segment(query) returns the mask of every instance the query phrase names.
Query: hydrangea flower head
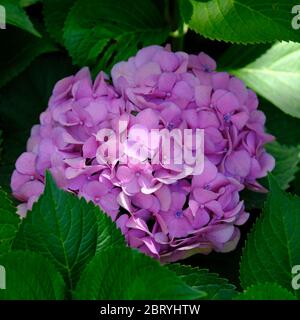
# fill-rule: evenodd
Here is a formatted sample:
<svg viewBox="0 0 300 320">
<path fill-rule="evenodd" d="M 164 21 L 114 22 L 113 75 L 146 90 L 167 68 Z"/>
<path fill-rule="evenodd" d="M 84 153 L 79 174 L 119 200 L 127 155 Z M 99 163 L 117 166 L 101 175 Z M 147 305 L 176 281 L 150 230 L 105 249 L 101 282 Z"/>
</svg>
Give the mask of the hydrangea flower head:
<svg viewBox="0 0 300 320">
<path fill-rule="evenodd" d="M 112 85 L 102 71 L 93 82 L 87 68 L 83 68 L 76 75 L 63 79 L 56 84 L 47 109 L 40 117 L 40 124 L 33 127 L 27 146 L 27 151 L 18 158 L 11 182 L 13 193 L 22 203 L 19 207 L 19 214 L 24 216 L 43 191 L 45 171 L 49 169 L 60 187 L 100 206 L 116 223 L 124 234 L 129 245 L 162 261 L 173 261 L 187 257 L 198 252 L 208 253 L 212 250 L 226 252 L 234 249 L 239 239 L 239 225 L 246 223 L 248 216 L 238 193 L 246 187 L 258 191 L 265 191 L 258 181 L 274 168 L 274 160 L 264 149 L 265 144 L 274 139 L 264 131 L 265 115 L 258 109 L 258 100 L 254 92 L 246 88 L 242 81 L 224 72 L 216 72 L 216 62 L 205 54 L 192 55 L 182 52 L 171 52 L 169 47 L 151 46 L 139 51 L 136 56 L 115 65 L 111 71 Z M 179 134 L 187 129 L 204 131 L 203 162 L 200 174 L 196 163 L 176 163 L 179 148 L 175 137 L 173 145 L 174 152 L 170 163 L 151 161 L 155 155 L 161 160 L 160 136 L 152 135 L 153 131 L 165 130 L 166 135 L 174 129 Z M 113 156 L 111 151 L 116 141 L 116 134 L 122 140 Z M 195 148 L 191 147 L 191 153 L 195 152 Z"/>
</svg>

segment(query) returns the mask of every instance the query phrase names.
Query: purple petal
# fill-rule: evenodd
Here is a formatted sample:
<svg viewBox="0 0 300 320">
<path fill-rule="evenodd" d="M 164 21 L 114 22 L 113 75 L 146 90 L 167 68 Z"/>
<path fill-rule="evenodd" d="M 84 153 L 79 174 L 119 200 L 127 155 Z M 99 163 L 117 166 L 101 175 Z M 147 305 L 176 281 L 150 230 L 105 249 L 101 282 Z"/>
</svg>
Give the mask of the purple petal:
<svg viewBox="0 0 300 320">
<path fill-rule="evenodd" d="M 234 176 L 245 177 L 249 174 L 251 166 L 251 160 L 249 155 L 246 151 L 242 150 L 238 151 L 235 151 L 230 154 L 227 158 L 225 164 L 226 170 L 231 174 Z"/>
<path fill-rule="evenodd" d="M 202 85 L 200 85 L 195 87 L 195 99 L 197 106 L 201 107 L 205 107 L 209 106 L 211 98 L 212 88 L 208 86 Z"/>
<path fill-rule="evenodd" d="M 159 199 L 160 203 L 160 207 L 162 211 L 168 211 L 171 205 L 171 203 L 172 199 L 170 189 L 167 187 L 169 186 L 162 186 L 160 189 L 155 192 L 155 196 Z"/>
<path fill-rule="evenodd" d="M 29 175 L 35 175 L 35 173 L 36 155 L 32 153 L 28 152 L 24 152 L 26 153 L 21 154 L 21 156 L 17 159 L 16 166 L 17 171 L 22 174 Z"/>
<path fill-rule="evenodd" d="M 234 230 L 234 226 L 224 224 L 220 225 L 213 226 L 207 234 L 207 238 L 211 241 L 215 243 L 225 243 L 232 237 Z"/>
</svg>

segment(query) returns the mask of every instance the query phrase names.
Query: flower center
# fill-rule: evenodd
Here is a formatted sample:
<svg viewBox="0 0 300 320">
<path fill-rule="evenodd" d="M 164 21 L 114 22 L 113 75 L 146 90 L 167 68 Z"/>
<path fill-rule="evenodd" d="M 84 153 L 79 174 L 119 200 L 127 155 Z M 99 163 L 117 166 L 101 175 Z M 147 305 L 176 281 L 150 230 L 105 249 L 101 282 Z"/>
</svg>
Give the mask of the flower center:
<svg viewBox="0 0 300 320">
<path fill-rule="evenodd" d="M 223 120 L 227 123 L 230 122 L 231 118 L 231 114 L 229 113 L 227 114 L 225 114 L 223 118 L 225 119 Z"/>
<path fill-rule="evenodd" d="M 183 216 L 183 212 L 181 211 L 177 211 L 175 214 L 176 218 L 181 218 Z"/>
<path fill-rule="evenodd" d="M 95 202 L 98 203 L 99 203 L 100 199 L 100 197 L 96 196 L 94 199 Z"/>
<path fill-rule="evenodd" d="M 205 184 L 204 187 L 205 190 L 209 190 L 210 189 L 210 185 L 209 184 Z"/>
<path fill-rule="evenodd" d="M 212 71 L 210 67 L 207 65 L 203 65 L 204 69 L 204 72 L 211 72 Z"/>
<path fill-rule="evenodd" d="M 35 178 L 32 174 L 32 176 L 30 176 L 30 180 L 33 181 L 35 180 Z"/>
<path fill-rule="evenodd" d="M 173 122 L 169 122 L 167 126 L 167 129 L 170 130 L 174 129 L 175 128 L 175 124 Z"/>
</svg>

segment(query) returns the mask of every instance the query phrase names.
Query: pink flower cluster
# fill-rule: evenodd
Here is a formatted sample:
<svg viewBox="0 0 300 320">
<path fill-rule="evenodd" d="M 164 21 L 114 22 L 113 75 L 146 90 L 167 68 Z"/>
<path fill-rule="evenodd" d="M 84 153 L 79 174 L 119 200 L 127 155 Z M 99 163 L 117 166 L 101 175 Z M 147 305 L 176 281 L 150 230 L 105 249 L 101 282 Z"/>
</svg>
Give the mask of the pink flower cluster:
<svg viewBox="0 0 300 320">
<path fill-rule="evenodd" d="M 101 72 L 93 83 L 88 68 L 83 68 L 74 76 L 67 77 L 56 84 L 47 109 L 40 117 L 40 124 L 33 127 L 26 151 L 17 160 L 11 183 L 14 196 L 23 202 L 19 207 L 19 214 L 24 216 L 43 191 L 45 171 L 49 170 L 60 187 L 96 203 L 117 223 L 131 246 L 163 261 L 173 261 L 187 257 L 197 252 L 208 253 L 212 250 L 226 252 L 234 249 L 239 239 L 239 226 L 245 223 L 249 215 L 244 209 L 238 193 L 245 187 L 258 191 L 264 191 L 257 179 L 265 176 L 274 166 L 274 158 L 265 152 L 264 144 L 274 139 L 264 131 L 265 115 L 258 109 L 258 100 L 254 92 L 246 88 L 242 81 L 224 72 L 216 72 L 216 62 L 205 54 L 192 55 L 182 52 L 174 52 L 159 46 L 150 46 L 139 51 L 136 56 L 115 65 L 112 70 L 113 85 L 109 84 L 108 78 Z M 98 140 L 99 129 L 111 129 L 118 132 L 117 124 L 121 120 L 129 134 L 128 144 L 144 138 L 135 136 L 135 127 L 146 132 L 152 129 L 204 129 L 204 148 L 205 160 L 203 173 L 194 176 L 185 166 L 154 164 L 146 157 L 137 159 L 137 155 L 124 146 L 128 160 L 126 164 L 116 159 L 108 164 L 99 161 L 105 150 L 106 141 Z"/>
</svg>

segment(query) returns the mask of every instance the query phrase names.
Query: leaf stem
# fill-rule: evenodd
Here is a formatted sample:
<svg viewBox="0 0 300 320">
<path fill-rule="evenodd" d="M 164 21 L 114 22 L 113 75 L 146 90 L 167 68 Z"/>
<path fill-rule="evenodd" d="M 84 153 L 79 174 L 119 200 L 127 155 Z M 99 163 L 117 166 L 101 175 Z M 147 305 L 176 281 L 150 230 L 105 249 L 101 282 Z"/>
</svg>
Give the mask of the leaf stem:
<svg viewBox="0 0 300 320">
<path fill-rule="evenodd" d="M 172 31 L 171 31 L 170 35 L 172 39 L 172 46 L 173 50 L 178 50 L 180 51 L 184 49 L 184 37 L 187 31 L 187 26 L 184 22 L 180 11 L 180 0 L 165 0 L 165 13 L 166 21 L 170 24 L 171 28 Z"/>
</svg>

